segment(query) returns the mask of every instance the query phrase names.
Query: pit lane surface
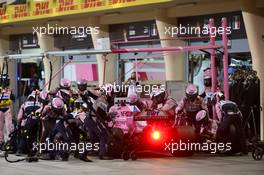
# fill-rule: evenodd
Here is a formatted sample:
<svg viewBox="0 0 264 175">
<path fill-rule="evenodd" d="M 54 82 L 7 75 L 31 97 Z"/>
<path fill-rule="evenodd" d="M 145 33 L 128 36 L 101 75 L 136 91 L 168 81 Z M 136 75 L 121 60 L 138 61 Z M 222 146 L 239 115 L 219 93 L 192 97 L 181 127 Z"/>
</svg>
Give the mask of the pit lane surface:
<svg viewBox="0 0 264 175">
<path fill-rule="evenodd" d="M 222 174 L 227 175 L 227 174 L 238 175 L 247 175 L 251 174 L 258 175 L 264 175 L 264 159 L 260 161 L 256 161 L 250 156 L 241 156 L 229 157 L 206 155 L 197 155 L 187 158 L 173 158 L 169 157 L 165 158 L 142 158 L 136 161 L 124 161 L 120 159 L 114 160 L 98 160 L 97 158 L 93 157 L 94 162 L 90 163 L 83 162 L 75 159 L 71 159 L 67 162 L 55 161 L 41 161 L 34 163 L 20 162 L 11 164 L 5 161 L 4 158 L 0 158 L 0 175 L 52 175 L 54 174 L 59 175 L 72 175 L 76 174 L 95 175 L 142 175 L 183 175 L 188 174 L 195 175 L 204 174 L 218 175 Z"/>
</svg>

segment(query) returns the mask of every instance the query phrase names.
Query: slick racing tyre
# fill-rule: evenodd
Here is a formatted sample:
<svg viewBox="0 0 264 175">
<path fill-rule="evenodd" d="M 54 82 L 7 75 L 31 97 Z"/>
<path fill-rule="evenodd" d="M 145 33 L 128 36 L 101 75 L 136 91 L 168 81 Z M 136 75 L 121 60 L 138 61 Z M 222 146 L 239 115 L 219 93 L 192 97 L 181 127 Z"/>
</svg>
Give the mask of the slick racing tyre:
<svg viewBox="0 0 264 175">
<path fill-rule="evenodd" d="M 175 129 L 175 137 L 174 142 L 178 144 L 179 146 L 180 142 L 185 143 L 190 143 L 195 142 L 196 139 L 195 130 L 193 126 L 177 126 Z M 186 157 L 193 156 L 194 152 L 195 154 L 194 150 L 178 150 L 174 152 L 172 152 L 172 154 L 173 156 L 178 157 Z"/>
<path fill-rule="evenodd" d="M 131 160 L 135 161 L 136 160 L 138 159 L 138 156 L 136 152 L 135 151 L 131 151 L 133 152 L 130 152 L 130 156 Z"/>
<path fill-rule="evenodd" d="M 108 151 L 109 155 L 110 155 L 116 158 L 120 158 L 120 154 L 121 156 L 123 149 L 124 151 L 124 135 L 123 131 L 119 128 L 112 128 L 111 131 L 111 135 L 109 135 L 108 142 Z"/>
<path fill-rule="evenodd" d="M 126 161 L 129 160 L 130 156 L 130 153 L 126 151 L 124 151 L 123 153 L 122 151 L 121 158 Z"/>
<path fill-rule="evenodd" d="M 69 157 L 70 153 L 69 155 L 69 150 L 65 150 L 61 149 L 63 150 L 55 150 L 50 153 L 50 158 L 53 160 L 58 159 L 63 161 L 67 161 Z M 54 137 L 52 141 L 52 142 L 56 144 L 60 143 L 62 144 L 66 143 L 66 144 L 68 143 L 64 141 L 66 140 L 64 139 L 62 134 L 59 132 L 57 132 Z"/>
</svg>

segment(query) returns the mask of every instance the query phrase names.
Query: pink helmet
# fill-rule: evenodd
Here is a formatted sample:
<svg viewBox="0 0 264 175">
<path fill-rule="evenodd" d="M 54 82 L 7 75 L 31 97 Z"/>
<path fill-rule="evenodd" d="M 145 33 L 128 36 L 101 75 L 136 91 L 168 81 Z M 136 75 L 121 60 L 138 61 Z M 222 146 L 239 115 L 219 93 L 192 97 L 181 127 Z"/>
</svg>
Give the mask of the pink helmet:
<svg viewBox="0 0 264 175">
<path fill-rule="evenodd" d="M 139 98 L 137 94 L 135 93 L 131 93 L 130 95 L 129 93 L 128 99 L 129 103 L 132 103 L 133 104 L 137 102 Z"/>
<path fill-rule="evenodd" d="M 85 91 L 87 88 L 87 83 L 88 83 L 86 79 L 83 78 L 81 79 L 77 82 L 78 89 L 81 91 Z"/>
<path fill-rule="evenodd" d="M 69 89 L 71 85 L 71 81 L 68 79 L 62 79 L 60 82 L 60 87 L 65 89 Z"/>
<path fill-rule="evenodd" d="M 87 80 L 83 78 L 82 78 L 76 83 L 79 84 L 87 84 Z"/>
<path fill-rule="evenodd" d="M 51 104 L 52 108 L 56 110 L 62 110 L 64 107 L 64 103 L 61 98 L 56 97 L 52 99 Z"/>
<path fill-rule="evenodd" d="M 200 123 L 201 122 L 202 122 L 206 119 L 207 119 L 208 116 L 206 111 L 204 110 L 200 110 L 196 115 L 196 121 Z"/>
<path fill-rule="evenodd" d="M 185 92 L 186 93 L 186 97 L 192 101 L 193 101 L 197 98 L 198 94 L 198 90 L 197 86 L 193 84 L 188 84 L 190 85 L 187 85 Z"/>
</svg>

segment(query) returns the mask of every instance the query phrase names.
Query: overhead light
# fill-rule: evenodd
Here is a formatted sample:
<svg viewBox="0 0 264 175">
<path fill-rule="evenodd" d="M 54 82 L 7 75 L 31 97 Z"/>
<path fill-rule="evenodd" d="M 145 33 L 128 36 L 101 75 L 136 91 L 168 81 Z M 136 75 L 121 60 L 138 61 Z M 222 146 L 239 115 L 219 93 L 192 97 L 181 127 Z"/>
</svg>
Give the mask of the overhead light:
<svg viewBox="0 0 264 175">
<path fill-rule="evenodd" d="M 182 3 L 176 4 L 176 7 L 182 8 L 185 7 L 189 7 L 193 6 L 197 4 L 196 2 L 191 2 L 187 3 Z"/>
</svg>

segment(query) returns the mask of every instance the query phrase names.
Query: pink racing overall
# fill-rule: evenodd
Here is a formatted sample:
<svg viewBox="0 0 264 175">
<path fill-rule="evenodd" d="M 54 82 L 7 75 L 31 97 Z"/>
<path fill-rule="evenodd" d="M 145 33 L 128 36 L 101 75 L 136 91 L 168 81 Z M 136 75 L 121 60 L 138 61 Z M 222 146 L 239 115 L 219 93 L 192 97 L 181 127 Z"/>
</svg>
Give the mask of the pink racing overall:
<svg viewBox="0 0 264 175">
<path fill-rule="evenodd" d="M 12 95 L 12 91 L 8 88 L 4 88 L 0 94 L 0 144 L 1 144 L 5 141 L 4 138 L 4 132 L 6 127 L 6 132 L 8 136 L 11 133 L 14 128 L 13 129 L 12 118 L 11 108 L 12 102 L 11 97 Z"/>
<path fill-rule="evenodd" d="M 195 119 L 196 115 L 199 111 L 203 109 L 208 112 L 207 106 L 203 100 L 203 99 L 198 96 L 194 101 L 189 100 L 187 97 L 183 97 L 181 101 L 179 102 L 177 107 L 176 110 L 176 114 L 180 113 L 178 112 L 180 111 L 184 111 L 193 123 L 195 123 Z"/>
<path fill-rule="evenodd" d="M 202 135 L 205 135 L 214 140 L 216 137 L 216 135 L 218 127 L 218 122 L 216 120 L 210 119 L 209 119 L 207 124 L 206 125 L 202 125 L 200 128 L 200 132 L 198 132 Z"/>
<path fill-rule="evenodd" d="M 40 142 L 44 142 L 49 135 L 52 131 L 54 128 L 56 124 L 56 121 L 59 116 L 59 115 L 52 111 L 52 109 L 51 105 L 46 105 L 48 106 L 45 106 L 42 112 L 42 135 L 40 140 L 42 141 Z M 64 109 L 62 113 L 62 116 L 64 116 L 68 113 L 66 113 L 66 109 Z"/>
<path fill-rule="evenodd" d="M 177 106 L 177 102 L 173 99 L 174 98 L 168 97 L 165 102 L 164 104 L 159 104 L 157 105 L 157 109 L 162 111 L 165 112 L 171 116 L 174 116 L 175 114 L 175 110 Z"/>
</svg>

